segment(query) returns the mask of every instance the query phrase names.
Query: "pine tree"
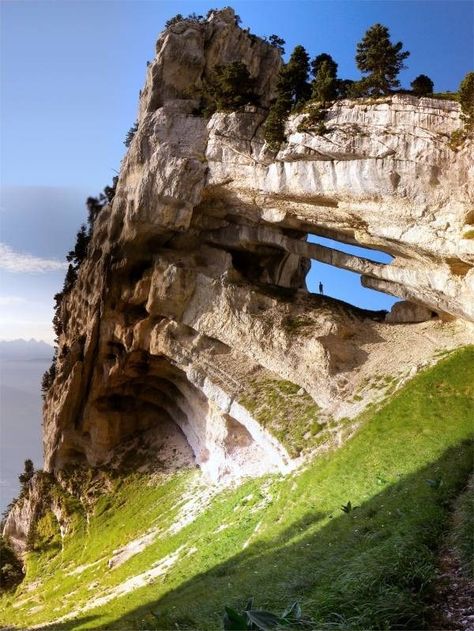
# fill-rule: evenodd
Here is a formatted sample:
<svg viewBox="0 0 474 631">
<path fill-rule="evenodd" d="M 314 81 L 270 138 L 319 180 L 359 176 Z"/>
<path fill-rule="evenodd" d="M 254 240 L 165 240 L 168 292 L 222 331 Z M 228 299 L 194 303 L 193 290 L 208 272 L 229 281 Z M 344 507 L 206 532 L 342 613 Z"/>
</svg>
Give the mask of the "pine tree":
<svg viewBox="0 0 474 631">
<path fill-rule="evenodd" d="M 87 249 L 90 239 L 90 235 L 89 235 L 85 224 L 83 224 L 78 232 L 76 236 L 76 243 L 73 250 L 70 251 L 66 257 L 67 261 L 73 262 L 77 269 L 85 258 L 87 253 Z"/>
<path fill-rule="evenodd" d="M 295 106 L 304 102 L 309 99 L 311 91 L 310 85 L 308 81 L 309 73 L 309 56 L 304 47 L 298 44 L 294 49 L 289 61 L 281 70 L 277 86 L 277 90 L 280 95 L 284 94 L 285 96 L 290 98 L 292 105 Z"/>
<path fill-rule="evenodd" d="M 243 62 L 237 61 L 228 64 L 216 66 L 214 70 L 214 75 L 211 79 L 210 84 L 210 92 L 216 104 L 218 110 L 234 110 L 244 105 L 257 102 L 254 79 L 250 75 L 248 68 Z"/>
<path fill-rule="evenodd" d="M 329 71 L 331 76 L 336 80 L 337 76 L 338 64 L 334 60 L 330 54 L 326 53 L 321 53 L 314 58 L 311 62 L 311 71 L 314 79 L 317 79 L 318 73 L 322 64 L 326 62 L 329 67 Z"/>
<path fill-rule="evenodd" d="M 32 478 L 35 472 L 34 465 L 31 459 L 26 459 L 24 462 L 24 469 L 23 473 L 19 475 L 19 481 L 22 486 L 22 490 L 25 490 L 29 482 Z"/>
<path fill-rule="evenodd" d="M 91 197 L 93 196 L 87 198 L 86 202 L 86 206 L 88 211 L 88 223 L 91 229 L 98 215 L 102 209 L 103 205 L 98 197 Z"/>
<path fill-rule="evenodd" d="M 355 58 L 358 68 L 364 73 L 369 75 L 363 79 L 364 85 L 369 93 L 376 94 L 388 94 L 392 90 L 400 86 L 397 76 L 401 70 L 405 68 L 403 61 L 411 54 L 407 51 L 402 52 L 403 42 L 392 44 L 390 40 L 388 28 L 380 24 L 375 24 L 367 30 L 362 40 L 357 45 L 357 53 Z"/>
<path fill-rule="evenodd" d="M 285 51 L 284 46 L 286 41 L 275 34 L 273 34 L 269 36 L 268 40 L 271 45 L 278 49 L 281 54 L 285 54 Z"/>
<path fill-rule="evenodd" d="M 298 45 L 295 48 L 288 63 L 280 70 L 276 88 L 277 92 L 277 98 L 271 107 L 266 121 L 264 127 L 264 137 L 271 149 L 277 150 L 279 146 L 285 139 L 285 122 L 292 108 L 299 104 L 304 103 L 310 96 L 311 88 L 308 82 L 309 68 L 309 57 L 303 46 Z"/>
<path fill-rule="evenodd" d="M 336 79 L 337 89 L 337 98 L 341 99 L 350 98 L 352 93 L 353 87 L 356 82 L 354 80 L 346 79 Z"/>
<path fill-rule="evenodd" d="M 329 60 L 323 60 L 321 64 L 318 67 L 316 77 L 312 84 L 312 98 L 322 102 L 330 101 L 335 99 L 337 95 L 337 89 L 338 85 L 334 69 Z M 336 72 L 337 70 L 337 64 L 336 66 Z"/>
<path fill-rule="evenodd" d="M 433 92 L 434 86 L 433 82 L 427 75 L 421 74 L 414 79 L 410 84 L 413 92 L 417 96 L 422 96 L 434 93 Z"/>
<path fill-rule="evenodd" d="M 270 109 L 269 114 L 265 122 L 264 129 L 264 138 L 272 150 L 277 150 L 281 143 L 285 141 L 285 122 L 291 109 L 292 102 L 285 94 L 278 96 L 275 102 Z"/>
</svg>

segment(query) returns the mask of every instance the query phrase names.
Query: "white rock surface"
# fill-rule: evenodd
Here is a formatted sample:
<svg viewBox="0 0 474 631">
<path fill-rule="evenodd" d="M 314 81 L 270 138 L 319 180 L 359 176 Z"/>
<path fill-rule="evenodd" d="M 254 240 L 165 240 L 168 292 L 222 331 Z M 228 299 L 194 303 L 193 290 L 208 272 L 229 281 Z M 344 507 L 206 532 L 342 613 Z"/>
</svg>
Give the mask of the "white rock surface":
<svg viewBox="0 0 474 631">
<path fill-rule="evenodd" d="M 324 136 L 304 126 L 306 113 L 292 117 L 287 126 L 287 141 L 276 154 L 262 140 L 266 107 L 250 106 L 233 113 L 216 112 L 210 119 L 194 114 L 202 88 L 215 65 L 243 59 L 254 77 L 262 106 L 269 105 L 281 61 L 276 49 L 237 27 L 231 9 L 214 13 L 205 24 L 182 22 L 162 33 L 141 94 L 137 132 L 124 159 L 113 204 L 98 216 L 90 249 L 75 286 L 63 302 L 58 375 L 45 403 L 45 467 L 52 471 L 69 462 L 104 463 L 122 441 L 159 423 L 174 423 L 190 445 L 196 461 L 213 480 L 289 470 L 293 465 L 286 449 L 240 401 L 255 379 L 291 381 L 313 397 L 325 418 L 355 415 L 370 399 L 369 394 L 360 404 L 350 400 L 368 361 L 367 347 L 379 358 L 396 346 L 400 363 L 410 360 L 404 346 L 419 335 L 408 324 L 402 341 L 392 323 L 421 321 L 434 313 L 474 321 L 474 241 L 462 237 L 473 222 L 472 139 L 456 152 L 450 148 L 449 135 L 461 126 L 459 106 L 453 102 L 399 95 L 386 98 L 336 102 L 327 112 Z M 305 279 L 309 257 L 361 273 L 363 284 L 396 295 L 413 304 L 396 307 L 384 323 L 385 313 L 369 313 L 328 298 L 307 294 Z M 395 258 L 387 265 L 305 242 L 309 233 L 383 250 Z M 448 339 L 433 328 L 433 341 L 420 352 L 420 366 Z M 471 334 L 460 324 L 451 345 L 465 343 Z"/>
</svg>

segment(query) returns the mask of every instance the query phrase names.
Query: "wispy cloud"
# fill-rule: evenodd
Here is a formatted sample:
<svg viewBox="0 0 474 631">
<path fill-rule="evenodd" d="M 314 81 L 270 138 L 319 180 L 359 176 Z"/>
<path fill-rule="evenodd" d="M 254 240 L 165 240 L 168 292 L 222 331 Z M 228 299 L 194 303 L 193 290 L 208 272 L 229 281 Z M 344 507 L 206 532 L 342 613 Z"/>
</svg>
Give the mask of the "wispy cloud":
<svg viewBox="0 0 474 631">
<path fill-rule="evenodd" d="M 8 306 L 20 304 L 27 302 L 26 299 L 19 296 L 0 296 L 0 306 Z"/>
<path fill-rule="evenodd" d="M 35 256 L 28 253 L 18 252 L 6 244 L 0 243 L 0 269 L 12 272 L 27 273 L 42 273 L 59 270 L 67 268 L 67 263 L 54 259 L 48 259 Z"/>
</svg>

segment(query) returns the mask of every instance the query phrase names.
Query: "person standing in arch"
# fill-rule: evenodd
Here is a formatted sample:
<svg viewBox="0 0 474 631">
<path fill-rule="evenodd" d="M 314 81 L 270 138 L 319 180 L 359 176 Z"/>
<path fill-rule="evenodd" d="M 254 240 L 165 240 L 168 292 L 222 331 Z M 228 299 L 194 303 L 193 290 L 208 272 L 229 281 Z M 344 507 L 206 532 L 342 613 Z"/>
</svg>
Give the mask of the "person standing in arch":
<svg viewBox="0 0 474 631">
<path fill-rule="evenodd" d="M 322 296 L 324 292 L 323 290 L 323 286 L 322 282 L 319 282 L 319 292 Z"/>
</svg>

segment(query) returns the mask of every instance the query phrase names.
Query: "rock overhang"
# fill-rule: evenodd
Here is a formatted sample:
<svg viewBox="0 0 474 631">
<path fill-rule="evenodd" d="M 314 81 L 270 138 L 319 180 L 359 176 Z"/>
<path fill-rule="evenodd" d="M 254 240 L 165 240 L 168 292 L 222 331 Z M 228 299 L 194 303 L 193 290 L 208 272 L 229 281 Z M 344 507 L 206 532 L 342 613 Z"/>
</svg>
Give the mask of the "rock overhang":
<svg viewBox="0 0 474 631">
<path fill-rule="evenodd" d="M 333 301 L 307 295 L 305 281 L 310 257 L 362 274 L 363 284 L 398 296 L 424 308 L 426 317 L 433 312 L 474 320 L 473 240 L 462 238 L 472 210 L 472 140 L 455 152 L 449 145 L 449 135 L 461 125 L 458 104 L 400 95 L 385 98 L 336 102 L 327 109 L 327 133 L 299 129 L 306 112 L 289 118 L 286 141 L 277 153 L 266 146 L 262 132 L 267 110 L 251 105 L 235 113 L 218 112 L 208 118 L 195 114 L 195 92 L 216 65 L 242 59 L 256 78 L 263 105 L 270 103 L 281 61 L 277 49 L 238 28 L 232 13 L 216 12 L 203 24 L 175 24 L 160 37 L 140 101 L 138 128 L 121 168 L 114 201 L 97 222 L 88 257 L 80 269 L 78 282 L 63 306 L 64 331 L 58 343 L 68 350 L 83 339 L 80 352 L 62 354 L 57 379 L 45 405 L 45 441 L 47 469 L 60 467 L 69 448 L 98 463 L 117 442 L 140 428 L 130 413 L 129 431 L 119 431 L 113 440 L 90 442 L 90 437 L 113 418 L 113 405 L 107 397 L 135 385 L 126 365 L 134 352 L 162 358 L 180 377 L 203 409 L 196 423 L 207 423 L 214 447 L 193 448 L 195 459 L 201 450 L 216 451 L 217 477 L 226 469 L 237 471 L 226 436 L 236 434 L 239 442 L 265 443 L 264 452 L 277 454 L 267 470 L 288 466 L 286 450 L 258 429 L 258 421 L 237 400 L 248 383 L 248 375 L 290 381 L 312 396 L 324 410 L 334 410 L 334 401 L 347 395 L 347 376 L 364 362 L 363 342 L 358 340 L 358 328 L 377 339 L 380 314 L 370 314 Z M 391 253 L 394 261 L 385 265 L 306 242 L 309 233 Z M 164 410 L 174 387 L 154 389 L 162 393 Z M 112 358 L 111 345 L 122 349 L 120 357 Z M 154 390 L 146 378 L 137 387 Z M 420 319 L 421 309 L 403 312 Z M 97 415 L 98 401 L 106 406 Z M 177 413 L 170 419 L 179 425 Z"/>
</svg>

